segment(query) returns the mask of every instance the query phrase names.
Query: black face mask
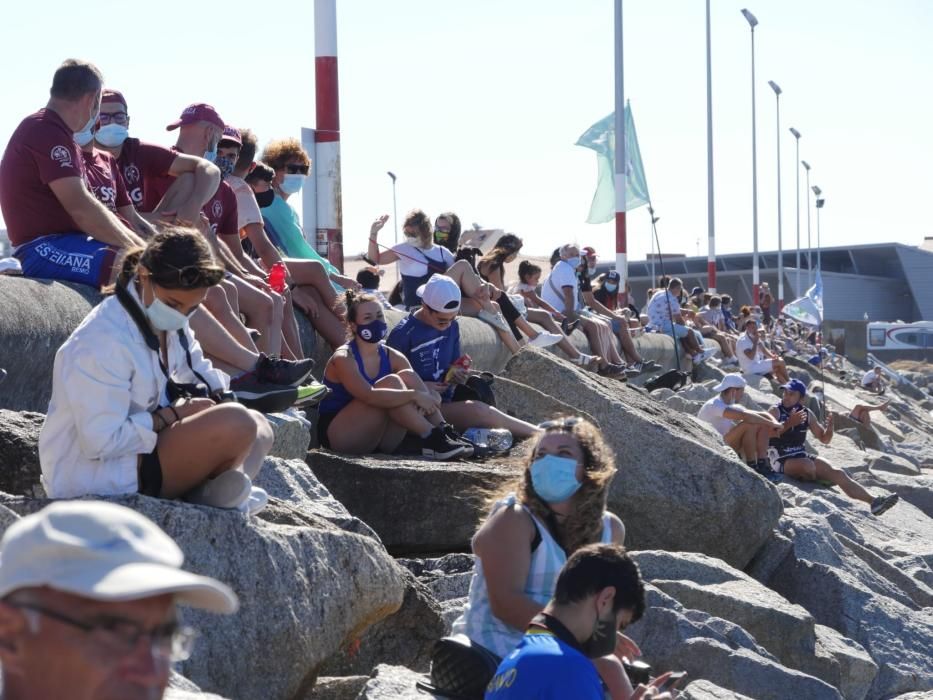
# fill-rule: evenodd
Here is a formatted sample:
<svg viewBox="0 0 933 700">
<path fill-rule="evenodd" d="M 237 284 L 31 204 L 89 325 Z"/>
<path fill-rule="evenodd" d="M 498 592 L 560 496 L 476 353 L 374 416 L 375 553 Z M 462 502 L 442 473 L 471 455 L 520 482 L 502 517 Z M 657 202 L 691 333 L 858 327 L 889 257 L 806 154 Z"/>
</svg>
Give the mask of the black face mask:
<svg viewBox="0 0 933 700">
<path fill-rule="evenodd" d="M 265 192 L 259 193 L 255 193 L 255 197 L 258 204 L 260 208 L 265 208 L 270 206 L 273 202 L 275 195 L 274 190 L 270 189 Z"/>
<path fill-rule="evenodd" d="M 592 659 L 597 658 L 611 654 L 615 648 L 616 644 L 616 633 L 615 616 L 611 614 L 607 620 L 602 620 L 597 617 L 592 635 L 581 644 L 581 650 L 587 657 Z"/>
</svg>

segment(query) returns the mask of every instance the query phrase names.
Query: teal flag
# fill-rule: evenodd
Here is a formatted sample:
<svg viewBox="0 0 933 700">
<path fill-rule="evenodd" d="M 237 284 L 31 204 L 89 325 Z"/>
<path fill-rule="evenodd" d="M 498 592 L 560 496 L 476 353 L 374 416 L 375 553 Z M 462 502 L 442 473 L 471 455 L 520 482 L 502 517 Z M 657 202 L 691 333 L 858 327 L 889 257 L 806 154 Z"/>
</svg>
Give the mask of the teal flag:
<svg viewBox="0 0 933 700">
<path fill-rule="evenodd" d="M 576 144 L 593 150 L 597 153 L 598 173 L 598 183 L 586 222 L 596 224 L 612 221 L 615 215 L 614 170 L 615 138 L 614 125 L 614 112 L 591 126 L 578 140 Z M 625 168 L 626 184 L 626 212 L 649 203 L 650 199 L 630 105 L 625 106 L 626 164 Z"/>
</svg>

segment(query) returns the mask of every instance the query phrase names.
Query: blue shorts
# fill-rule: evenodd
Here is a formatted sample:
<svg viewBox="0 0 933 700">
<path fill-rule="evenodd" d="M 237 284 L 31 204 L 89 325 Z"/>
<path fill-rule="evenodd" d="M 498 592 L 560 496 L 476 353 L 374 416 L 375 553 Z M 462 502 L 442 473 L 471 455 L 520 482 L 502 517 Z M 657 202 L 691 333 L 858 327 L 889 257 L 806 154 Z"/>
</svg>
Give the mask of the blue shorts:
<svg viewBox="0 0 933 700">
<path fill-rule="evenodd" d="M 681 339 L 686 337 L 690 331 L 690 329 L 683 325 L 679 324 L 674 324 L 673 327 L 674 333 L 677 339 Z M 665 335 L 670 335 L 672 331 L 670 320 L 665 320 L 658 330 Z"/>
<path fill-rule="evenodd" d="M 51 279 L 83 283 L 98 288 L 109 284 L 112 270 L 117 251 L 108 245 L 90 237 L 83 233 L 67 233 L 47 235 L 17 247 L 13 254 L 21 263 L 24 276 L 31 278 Z"/>
<path fill-rule="evenodd" d="M 769 446 L 767 451 L 768 459 L 773 472 L 784 474 L 784 464 L 787 460 L 794 459 L 808 459 L 813 460 L 817 459 L 817 455 L 807 452 L 805 446 L 786 448 L 782 449 L 774 446 Z"/>
</svg>

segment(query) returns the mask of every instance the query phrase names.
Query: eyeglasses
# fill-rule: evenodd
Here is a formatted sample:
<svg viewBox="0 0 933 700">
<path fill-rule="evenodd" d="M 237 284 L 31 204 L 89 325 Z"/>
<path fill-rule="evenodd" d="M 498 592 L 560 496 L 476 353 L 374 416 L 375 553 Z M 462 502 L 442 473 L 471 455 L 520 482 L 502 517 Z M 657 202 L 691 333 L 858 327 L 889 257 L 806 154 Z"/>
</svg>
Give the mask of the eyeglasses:
<svg viewBox="0 0 933 700">
<path fill-rule="evenodd" d="M 114 123 L 125 126 L 128 122 L 128 114 L 124 111 L 119 112 L 109 113 L 100 113 L 99 118 L 101 125 L 106 125 L 112 123 Z"/>
<path fill-rule="evenodd" d="M 549 420 L 538 424 L 537 427 L 546 431 L 551 430 L 569 430 L 574 426 L 578 424 L 583 420 L 579 417 L 574 416 L 561 419 Z"/>
<path fill-rule="evenodd" d="M 118 618 L 104 619 L 94 623 L 80 621 L 61 613 L 31 604 L 20 604 L 15 607 L 32 611 L 85 632 L 99 645 L 121 655 L 131 654 L 137 647 L 140 639 L 148 638 L 152 653 L 174 663 L 186 660 L 190 657 L 199 633 L 192 628 L 179 626 L 175 620 L 147 630 L 134 621 Z"/>
<path fill-rule="evenodd" d="M 285 166 L 287 174 L 296 174 L 309 175 L 309 166 L 307 165 L 288 164 Z"/>
<path fill-rule="evenodd" d="M 160 271 L 157 279 L 155 279 L 156 284 L 167 287 L 177 282 L 178 287 L 186 289 L 196 289 L 215 285 L 224 277 L 224 269 L 217 267 L 200 267 L 195 265 L 178 268 L 163 262 L 156 267 L 172 270 L 177 275 L 177 279 L 170 273 Z"/>
</svg>

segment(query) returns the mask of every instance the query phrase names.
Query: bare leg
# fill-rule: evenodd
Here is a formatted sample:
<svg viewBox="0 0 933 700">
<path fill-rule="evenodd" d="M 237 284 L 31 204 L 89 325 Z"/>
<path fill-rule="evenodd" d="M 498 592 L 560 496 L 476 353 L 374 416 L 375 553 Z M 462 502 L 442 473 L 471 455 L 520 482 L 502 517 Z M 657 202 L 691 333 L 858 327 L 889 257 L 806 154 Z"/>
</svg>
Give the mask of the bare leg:
<svg viewBox="0 0 933 700">
<path fill-rule="evenodd" d="M 598 326 L 598 332 L 601 333 L 603 346 L 605 350 L 601 355 L 607 359 L 610 363 L 617 364 L 625 364 L 615 345 L 614 335 L 611 328 L 611 325 L 607 322 L 595 318 L 590 320 Z"/>
<path fill-rule="evenodd" d="M 469 297 L 479 302 L 483 308 L 491 313 L 495 313 L 491 301 L 485 293 L 485 284 L 481 278 L 474 272 L 467 261 L 463 260 L 458 260 L 444 273 L 455 281 L 463 292 L 464 296 Z"/>
<path fill-rule="evenodd" d="M 828 481 L 840 487 L 846 495 L 851 498 L 871 504 L 873 498 L 869 492 L 857 482 L 851 479 L 846 472 L 841 469 L 835 468 L 824 460 L 818 458 L 814 460 L 815 466 L 815 475 L 817 479 Z"/>
<path fill-rule="evenodd" d="M 317 290 L 318 294 L 329 309 L 333 309 L 337 296 L 326 270 L 322 264 L 315 260 L 305 260 L 289 258 L 285 260 L 288 271 L 297 286 L 310 286 Z"/>
<path fill-rule="evenodd" d="M 304 310 L 315 329 L 332 348 L 338 348 L 346 339 L 346 328 L 340 319 L 323 301 L 315 288 L 307 286 L 295 288 L 292 292 L 294 303 Z"/>
<path fill-rule="evenodd" d="M 524 438 L 532 437 L 541 431 L 531 424 L 508 415 L 485 403 L 478 401 L 457 401 L 442 404 L 441 410 L 445 418 L 454 425 L 457 430 L 462 432 L 472 427 L 493 428 L 501 428 L 508 429 L 515 437 Z"/>
<path fill-rule="evenodd" d="M 205 308 L 200 308 L 189 318 L 189 324 L 205 353 L 210 356 L 215 365 L 230 375 L 253 370 L 259 359 L 258 354 L 237 342 L 215 318 Z"/>
<path fill-rule="evenodd" d="M 303 359 L 304 355 L 301 344 L 299 331 L 290 292 L 286 288 L 284 296 L 284 317 L 282 327 L 282 332 L 284 344 L 282 354 L 290 359 Z"/>
<path fill-rule="evenodd" d="M 772 429 L 766 426 L 758 426 L 756 439 L 757 457 L 759 459 L 767 459 L 769 441 L 772 436 Z"/>
<path fill-rule="evenodd" d="M 608 365 L 609 361 L 607 355 L 604 339 L 597 325 L 589 320 L 591 319 L 581 318 L 581 327 L 588 340 L 592 351 L 601 358 L 599 364 L 600 369 L 604 369 Z"/>
<path fill-rule="evenodd" d="M 257 344 L 260 351 L 270 355 L 276 356 L 280 355 L 283 311 L 283 302 L 281 296 L 275 294 L 274 298 L 239 278 L 234 278 L 230 281 L 237 287 L 240 310 L 246 318 L 248 325 L 259 330 L 261 335 Z"/>
<path fill-rule="evenodd" d="M 159 434 L 157 444 L 163 479 L 161 495 L 166 498 L 174 498 L 186 493 L 206 480 L 243 464 L 252 449 L 257 436 L 257 423 L 247 408 L 239 404 L 227 403 L 212 407 L 171 425 Z"/>
<path fill-rule="evenodd" d="M 570 360 L 579 360 L 582 354 L 563 333 L 549 313 L 540 309 L 528 309 L 528 320 L 538 325 L 543 327 L 549 332 L 562 335 L 562 340 L 557 345 L 567 356 Z"/>
<path fill-rule="evenodd" d="M 274 432 L 269 422 L 263 414 L 253 410 L 249 410 L 250 415 L 256 424 L 256 438 L 243 462 L 243 470 L 251 480 L 257 477 L 265 459 L 274 444 Z"/>
<path fill-rule="evenodd" d="M 757 446 L 756 442 L 757 434 L 756 426 L 748 423 L 739 423 L 726 433 L 723 437 L 724 442 L 736 452 L 736 454 L 746 462 L 755 460 L 757 453 Z"/>
<path fill-rule="evenodd" d="M 235 304 L 230 303 L 231 295 L 235 300 L 236 296 L 235 287 L 229 295 L 225 285 L 221 284 L 210 288 L 204 303 L 204 307 L 210 314 L 226 331 L 235 342 L 258 355 L 258 350 L 250 335 L 248 330 L 242 323 L 235 309 Z"/>
<path fill-rule="evenodd" d="M 638 363 L 644 361 L 638 352 L 633 340 L 627 324 L 624 319 L 620 319 L 619 328 L 617 335 L 619 339 L 620 345 L 627 361 L 631 363 Z"/>
</svg>

